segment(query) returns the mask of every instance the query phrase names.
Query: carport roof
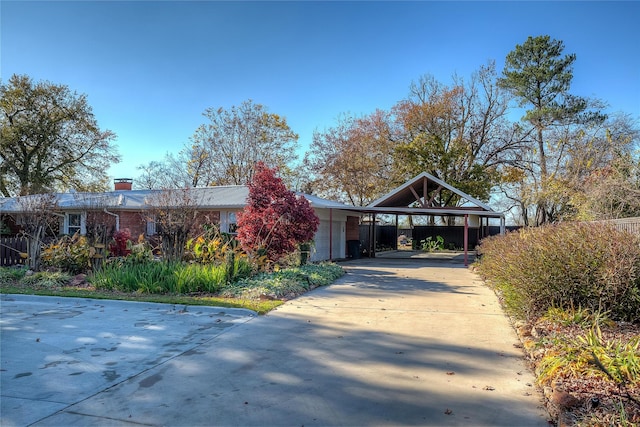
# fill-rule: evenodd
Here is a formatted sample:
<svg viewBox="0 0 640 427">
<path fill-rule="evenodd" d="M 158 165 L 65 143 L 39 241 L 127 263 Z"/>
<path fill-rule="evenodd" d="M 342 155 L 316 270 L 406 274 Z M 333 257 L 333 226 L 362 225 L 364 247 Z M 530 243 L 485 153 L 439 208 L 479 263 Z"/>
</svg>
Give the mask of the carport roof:
<svg viewBox="0 0 640 427">
<path fill-rule="evenodd" d="M 358 208 L 359 212 L 368 213 L 380 213 L 408 215 L 412 214 L 417 215 L 458 216 L 465 215 L 476 215 L 488 217 L 504 217 L 503 213 L 497 212 L 486 204 L 426 172 L 425 171 L 379 198 L 365 207 Z M 433 202 L 436 195 L 445 189 L 459 196 L 463 201 L 463 206 L 436 206 Z"/>
</svg>

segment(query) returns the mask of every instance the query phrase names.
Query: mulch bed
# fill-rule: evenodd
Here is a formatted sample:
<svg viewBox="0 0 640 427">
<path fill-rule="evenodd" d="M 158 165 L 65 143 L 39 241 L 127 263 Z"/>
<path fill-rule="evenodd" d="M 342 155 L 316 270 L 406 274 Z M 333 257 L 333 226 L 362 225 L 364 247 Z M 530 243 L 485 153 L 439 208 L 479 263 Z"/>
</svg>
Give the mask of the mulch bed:
<svg viewBox="0 0 640 427">
<path fill-rule="evenodd" d="M 560 374 L 542 385 L 548 410 L 555 424 L 559 426 L 631 426 L 640 425 L 640 379 L 634 384 L 619 384 L 610 379 L 603 371 L 597 375 L 587 375 L 577 376 Z M 544 356 L 562 353 L 564 344 L 576 341 L 579 336 L 584 336 L 589 330 L 576 325 L 564 326 L 552 321 L 540 320 L 533 324 L 514 324 L 521 341 L 523 349 L 534 372 L 538 373 L 537 369 Z M 611 324 L 601 326 L 603 342 L 615 340 L 625 343 L 640 336 L 640 324 L 632 324 L 620 322 L 611 322 Z M 640 358 L 640 347 L 636 352 Z"/>
</svg>

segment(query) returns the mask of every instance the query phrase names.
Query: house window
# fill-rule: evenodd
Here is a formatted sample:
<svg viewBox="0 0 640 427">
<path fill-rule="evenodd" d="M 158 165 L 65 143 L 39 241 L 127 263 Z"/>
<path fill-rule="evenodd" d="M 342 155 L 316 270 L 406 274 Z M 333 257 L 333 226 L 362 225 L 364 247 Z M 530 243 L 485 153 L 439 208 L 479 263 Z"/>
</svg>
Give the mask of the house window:
<svg viewBox="0 0 640 427">
<path fill-rule="evenodd" d="M 79 233 L 82 235 L 86 234 L 86 215 L 83 213 L 68 213 L 65 215 L 64 230 L 64 234 L 75 235 L 73 234 Z"/>
<path fill-rule="evenodd" d="M 228 215 L 228 232 L 231 233 L 236 233 L 237 231 L 236 213 L 234 212 L 229 212 Z"/>
<path fill-rule="evenodd" d="M 162 234 L 163 230 L 162 227 L 162 223 L 160 223 L 156 222 L 156 217 L 147 219 L 146 226 L 146 233 L 148 236 L 152 236 L 160 234 Z"/>
</svg>

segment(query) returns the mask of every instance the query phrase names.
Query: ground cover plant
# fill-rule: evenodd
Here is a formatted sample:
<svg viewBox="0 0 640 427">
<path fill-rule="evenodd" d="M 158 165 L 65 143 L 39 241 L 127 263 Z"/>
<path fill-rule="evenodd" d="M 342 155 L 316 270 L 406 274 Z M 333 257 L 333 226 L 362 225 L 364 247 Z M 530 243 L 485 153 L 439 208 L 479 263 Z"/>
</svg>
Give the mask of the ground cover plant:
<svg viewBox="0 0 640 427">
<path fill-rule="evenodd" d="M 485 239 L 478 250 L 482 257 L 475 265 L 477 270 L 496 291 L 506 311 L 512 318 L 526 354 L 537 377 L 538 384 L 544 392 L 550 413 L 560 424 L 586 426 L 628 426 L 640 424 L 640 242 L 637 237 L 602 224 L 584 223 L 564 223 L 529 229 Z"/>
</svg>

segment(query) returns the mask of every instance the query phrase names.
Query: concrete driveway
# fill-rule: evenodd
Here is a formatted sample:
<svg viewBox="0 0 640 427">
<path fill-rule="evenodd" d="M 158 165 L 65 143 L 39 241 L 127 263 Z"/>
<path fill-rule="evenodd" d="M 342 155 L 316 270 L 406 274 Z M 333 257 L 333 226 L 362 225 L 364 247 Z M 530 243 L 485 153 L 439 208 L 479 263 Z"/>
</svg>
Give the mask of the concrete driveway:
<svg viewBox="0 0 640 427">
<path fill-rule="evenodd" d="M 2 297 L 1 377 L 1 426 L 138 426 L 277 426 L 452 425 L 485 426 L 546 426 L 548 417 L 531 373 L 527 370 L 513 330 L 502 313 L 495 295 L 471 272 L 456 260 L 370 259 L 344 263 L 348 273 L 332 286 L 321 288 L 289 302 L 265 316 L 255 316 L 249 311 L 151 304 L 6 295 Z"/>
</svg>

